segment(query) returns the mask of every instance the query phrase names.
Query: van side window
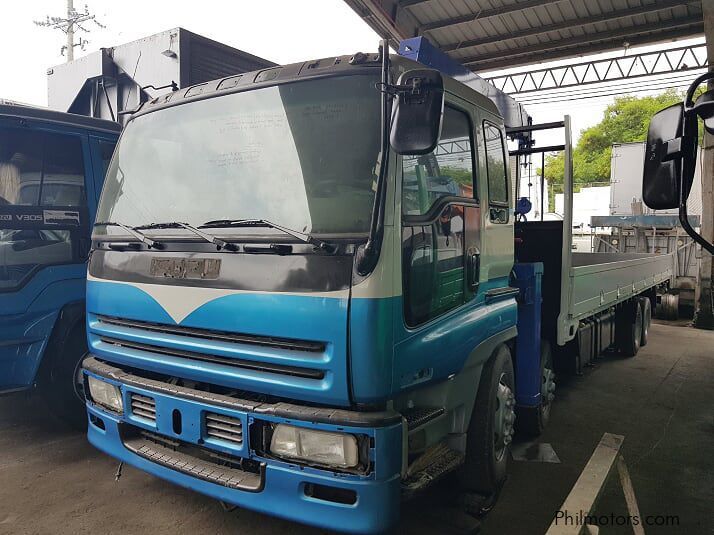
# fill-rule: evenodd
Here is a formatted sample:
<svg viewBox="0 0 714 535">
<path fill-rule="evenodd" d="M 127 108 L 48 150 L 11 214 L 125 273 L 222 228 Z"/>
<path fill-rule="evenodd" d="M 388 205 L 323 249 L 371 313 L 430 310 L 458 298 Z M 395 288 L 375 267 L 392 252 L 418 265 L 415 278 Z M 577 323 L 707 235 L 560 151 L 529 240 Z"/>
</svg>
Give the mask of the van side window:
<svg viewBox="0 0 714 535">
<path fill-rule="evenodd" d="M 402 214 L 407 215 L 424 215 L 440 197 L 449 196 L 474 198 L 473 149 L 471 124 L 466 113 L 447 106 L 444 110 L 441 138 L 435 150 L 428 154 L 419 156 L 405 156 L 402 161 L 403 175 L 402 202 Z"/>
<path fill-rule="evenodd" d="M 505 147 L 503 136 L 501 129 L 491 123 L 484 121 L 484 139 L 489 198 L 490 213 L 492 222 L 504 223 L 508 222 L 508 188 L 506 168 Z"/>
</svg>

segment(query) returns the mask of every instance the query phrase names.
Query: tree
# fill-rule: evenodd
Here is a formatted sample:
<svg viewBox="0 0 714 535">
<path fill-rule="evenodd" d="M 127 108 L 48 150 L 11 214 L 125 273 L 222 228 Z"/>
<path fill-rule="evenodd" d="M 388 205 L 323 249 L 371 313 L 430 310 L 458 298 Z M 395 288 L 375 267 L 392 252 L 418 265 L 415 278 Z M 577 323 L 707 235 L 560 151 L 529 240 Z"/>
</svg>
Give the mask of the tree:
<svg viewBox="0 0 714 535">
<path fill-rule="evenodd" d="M 582 131 L 579 139 L 573 151 L 573 177 L 575 188 L 597 184 L 610 184 L 611 147 L 613 143 L 645 141 L 650 119 L 655 113 L 668 106 L 682 101 L 684 95 L 672 89 L 658 95 L 642 97 L 627 96 L 618 98 L 606 108 L 602 120 L 597 124 Z M 545 166 L 545 175 L 552 187 L 549 201 L 550 209 L 553 210 L 555 192 L 562 192 L 564 168 L 564 154 L 547 155 Z"/>
</svg>

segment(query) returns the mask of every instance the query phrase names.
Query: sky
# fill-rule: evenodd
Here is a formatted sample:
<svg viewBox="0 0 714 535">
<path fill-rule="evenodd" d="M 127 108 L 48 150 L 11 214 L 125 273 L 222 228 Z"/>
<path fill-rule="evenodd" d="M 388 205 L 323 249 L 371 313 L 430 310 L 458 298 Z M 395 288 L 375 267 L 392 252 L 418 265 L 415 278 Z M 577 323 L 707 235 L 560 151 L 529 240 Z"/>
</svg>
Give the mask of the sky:
<svg viewBox="0 0 714 535">
<path fill-rule="evenodd" d="M 199 2 L 153 2 L 133 0 L 89 0 L 88 8 L 106 28 L 100 28 L 89 22 L 84 24 L 92 32 L 82 36 L 89 41 L 84 52 L 76 48 L 77 57 L 104 47 L 111 47 L 179 26 L 234 47 L 282 64 L 361 51 L 376 50 L 379 38 L 342 0 L 234 0 L 230 1 L 206 0 Z M 47 105 L 46 70 L 66 60 L 59 54 L 66 37 L 60 31 L 36 26 L 32 21 L 45 19 L 47 15 L 65 16 L 66 0 L 34 0 L 8 4 L 0 21 L 0 98 L 40 105 Z M 558 103 L 531 104 L 526 107 L 537 123 L 561 120 L 564 113 L 571 114 L 574 142 L 581 130 L 599 122 L 607 105 L 612 102 L 613 97 L 572 100 L 572 92 L 568 99 Z M 542 145 L 562 142 L 562 133 L 560 141 L 541 134 Z M 622 55 L 625 51 L 621 49 L 595 57 Z M 642 49 L 630 49 L 627 53 L 656 49 L 662 44 Z M 85 2 L 75 0 L 75 8 L 83 11 Z M 565 62 L 582 61 L 588 58 L 576 58 Z M 668 45 L 680 46 L 693 40 Z"/>
</svg>

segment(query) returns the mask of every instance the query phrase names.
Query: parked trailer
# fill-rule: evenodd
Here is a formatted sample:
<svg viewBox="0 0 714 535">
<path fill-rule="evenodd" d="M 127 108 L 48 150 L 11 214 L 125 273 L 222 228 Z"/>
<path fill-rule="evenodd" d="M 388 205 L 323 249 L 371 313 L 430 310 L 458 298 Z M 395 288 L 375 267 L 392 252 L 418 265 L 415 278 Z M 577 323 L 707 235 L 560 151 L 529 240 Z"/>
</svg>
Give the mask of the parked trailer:
<svg viewBox="0 0 714 535">
<path fill-rule="evenodd" d="M 463 492 L 496 495 L 505 479 L 515 420 L 524 432 L 539 433 L 548 421 L 555 386 L 551 345 L 574 363 L 613 345 L 632 356 L 646 337 L 648 294 L 668 273 L 658 257 L 593 257 L 585 262 L 570 250 L 570 221 L 516 223 L 506 152 L 506 130 L 497 107 L 482 93 L 423 63 L 388 55 L 385 42 L 381 53 L 327 58 L 257 71 L 192 87 L 146 103 L 129 120 L 110 167 L 95 228 L 87 281 L 88 355 L 82 366 L 88 393 L 89 439 L 96 447 L 144 471 L 228 503 L 320 527 L 355 533 L 383 532 L 398 522 L 401 497 L 413 496 L 453 471 Z M 572 198 L 569 121 L 566 116 L 566 208 Z M 522 140 L 545 125 L 514 133 Z"/>
</svg>

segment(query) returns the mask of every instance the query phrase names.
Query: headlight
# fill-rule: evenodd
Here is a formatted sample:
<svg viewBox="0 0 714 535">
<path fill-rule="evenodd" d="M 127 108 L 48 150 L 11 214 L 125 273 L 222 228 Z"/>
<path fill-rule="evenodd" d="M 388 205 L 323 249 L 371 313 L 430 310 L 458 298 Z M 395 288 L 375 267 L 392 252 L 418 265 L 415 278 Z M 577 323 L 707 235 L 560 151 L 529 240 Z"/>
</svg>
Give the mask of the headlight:
<svg viewBox="0 0 714 535">
<path fill-rule="evenodd" d="M 96 403 L 117 413 L 123 413 L 123 405 L 121 393 L 119 387 L 104 381 L 98 379 L 92 376 L 87 375 L 90 398 Z"/>
<path fill-rule="evenodd" d="M 359 464 L 359 459 L 357 439 L 354 435 L 312 430 L 283 424 L 279 424 L 274 427 L 270 448 L 271 453 L 282 458 L 295 459 L 332 467 L 353 468 Z"/>
</svg>

